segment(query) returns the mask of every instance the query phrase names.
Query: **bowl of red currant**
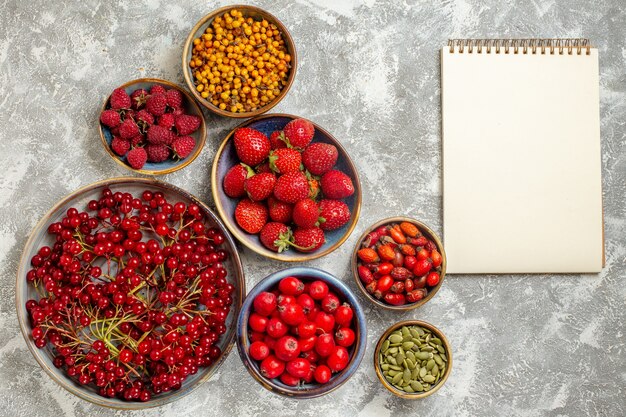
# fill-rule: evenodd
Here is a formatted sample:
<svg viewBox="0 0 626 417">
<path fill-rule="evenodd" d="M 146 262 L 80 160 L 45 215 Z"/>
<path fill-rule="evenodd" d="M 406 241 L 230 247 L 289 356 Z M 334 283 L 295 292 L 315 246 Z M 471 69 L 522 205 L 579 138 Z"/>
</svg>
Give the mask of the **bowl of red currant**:
<svg viewBox="0 0 626 417">
<path fill-rule="evenodd" d="M 265 278 L 252 289 L 244 301 L 237 323 L 237 346 L 241 359 L 252 377 L 268 390 L 286 396 L 297 398 L 314 398 L 328 393 L 340 387 L 356 372 L 365 352 L 367 331 L 364 313 L 354 294 L 345 284 L 329 273 L 315 268 L 305 267 L 293 267 L 274 273 Z"/>
<path fill-rule="evenodd" d="M 138 409 L 162 405 L 181 398 L 210 378 L 226 357 L 234 343 L 236 320 L 245 291 L 242 266 L 234 242 L 219 219 L 202 203 L 184 190 L 152 179 L 116 178 L 88 185 L 58 202 L 35 227 L 25 246 L 18 271 L 16 290 L 17 313 L 21 329 L 30 350 L 37 361 L 53 380 L 72 393 L 98 405 L 121 409 Z"/>
</svg>

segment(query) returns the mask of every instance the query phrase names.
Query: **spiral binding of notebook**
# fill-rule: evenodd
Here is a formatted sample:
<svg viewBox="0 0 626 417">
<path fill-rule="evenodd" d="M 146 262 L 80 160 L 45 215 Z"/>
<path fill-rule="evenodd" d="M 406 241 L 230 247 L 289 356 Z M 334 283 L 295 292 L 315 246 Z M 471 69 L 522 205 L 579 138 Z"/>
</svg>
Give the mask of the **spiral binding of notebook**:
<svg viewBox="0 0 626 417">
<path fill-rule="evenodd" d="M 502 53 L 507 54 L 511 53 L 516 54 L 558 54 L 562 55 L 566 53 L 570 55 L 574 54 L 581 55 L 583 54 L 590 55 L 592 47 L 588 39 L 582 38 L 570 38 L 564 39 L 559 39 L 449 39 L 448 44 L 450 53 L 485 53 L 489 54 L 494 53 L 498 54 Z"/>
</svg>

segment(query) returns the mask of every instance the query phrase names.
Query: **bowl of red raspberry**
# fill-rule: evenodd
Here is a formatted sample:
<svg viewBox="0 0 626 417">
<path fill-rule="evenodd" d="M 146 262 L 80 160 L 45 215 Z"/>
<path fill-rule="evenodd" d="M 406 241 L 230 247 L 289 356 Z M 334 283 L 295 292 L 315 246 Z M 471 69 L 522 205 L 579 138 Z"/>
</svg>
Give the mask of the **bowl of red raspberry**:
<svg viewBox="0 0 626 417">
<path fill-rule="evenodd" d="M 358 172 L 347 151 L 338 140 L 320 126 L 306 119 L 286 114 L 270 114 L 256 117 L 241 124 L 228 134 L 218 149 L 212 168 L 212 193 L 218 212 L 233 235 L 245 246 L 255 252 L 271 259 L 292 262 L 301 262 L 321 257 L 335 250 L 350 236 L 356 225 L 360 212 L 362 195 Z"/>
<path fill-rule="evenodd" d="M 253 378 L 269 391 L 285 396 L 297 398 L 314 398 L 330 393 L 344 384 L 356 371 L 365 353 L 367 334 L 364 312 L 352 291 L 341 281 L 329 273 L 319 269 L 307 267 L 294 267 L 275 272 L 262 280 L 250 292 L 244 301 L 237 323 L 237 347 L 243 363 Z"/>
<path fill-rule="evenodd" d="M 101 142 L 110 157 L 120 165 L 130 170 L 149 175 L 161 175 L 170 173 L 186 167 L 199 155 L 206 141 L 206 127 L 204 117 L 200 108 L 189 93 L 179 86 L 168 81 L 150 78 L 143 78 L 128 82 L 113 90 L 102 106 L 99 118 Z"/>
</svg>

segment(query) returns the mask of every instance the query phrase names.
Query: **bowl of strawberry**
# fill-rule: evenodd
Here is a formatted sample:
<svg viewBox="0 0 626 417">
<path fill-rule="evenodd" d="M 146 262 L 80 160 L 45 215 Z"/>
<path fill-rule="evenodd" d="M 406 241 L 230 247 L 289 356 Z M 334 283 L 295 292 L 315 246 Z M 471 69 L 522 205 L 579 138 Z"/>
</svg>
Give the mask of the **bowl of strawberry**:
<svg viewBox="0 0 626 417">
<path fill-rule="evenodd" d="M 201 152 L 206 140 L 206 127 L 202 112 L 190 94 L 178 85 L 161 79 L 143 78 L 128 82 L 114 90 L 104 103 L 99 116 L 101 141 L 111 158 L 126 168 L 139 173 L 151 175 L 161 175 L 179 170 L 190 164 Z"/>
<path fill-rule="evenodd" d="M 272 114 L 257 117 L 244 122 L 228 134 L 217 151 L 212 170 L 212 191 L 218 212 L 233 235 L 248 248 L 268 258 L 285 261 L 300 262 L 318 258 L 332 252 L 348 238 L 356 225 L 361 207 L 361 190 L 357 170 L 344 148 L 330 133 L 308 120 L 285 114 Z"/>
<path fill-rule="evenodd" d="M 446 255 L 440 239 L 427 225 L 414 219 L 403 217 L 394 217 L 382 220 L 366 230 L 360 238 L 352 254 L 352 272 L 357 285 L 368 299 L 383 308 L 395 310 L 408 310 L 416 308 L 428 302 L 442 286 L 446 271 Z"/>
<path fill-rule="evenodd" d="M 299 398 L 313 398 L 329 393 L 342 385 L 354 374 L 364 355 L 366 344 L 366 322 L 363 311 L 351 290 L 333 275 L 319 269 L 306 267 L 294 267 L 269 275 L 253 288 L 244 301 L 237 325 L 237 344 L 240 357 L 251 375 L 268 390 L 282 395 Z"/>
</svg>

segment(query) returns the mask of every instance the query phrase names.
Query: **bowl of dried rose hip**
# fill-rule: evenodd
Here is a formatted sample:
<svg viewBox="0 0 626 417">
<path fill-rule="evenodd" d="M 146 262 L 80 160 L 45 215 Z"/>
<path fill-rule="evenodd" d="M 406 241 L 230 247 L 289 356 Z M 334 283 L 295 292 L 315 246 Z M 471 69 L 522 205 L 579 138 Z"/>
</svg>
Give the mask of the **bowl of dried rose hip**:
<svg viewBox="0 0 626 417">
<path fill-rule="evenodd" d="M 119 164 L 133 171 L 150 175 L 161 175 L 179 170 L 190 164 L 201 152 L 206 140 L 206 127 L 202 112 L 190 94 L 179 86 L 164 80 L 148 78 L 144 78 L 131 81 L 115 89 L 105 101 L 100 112 L 100 134 L 102 143 L 110 156 Z"/>
<path fill-rule="evenodd" d="M 319 269 L 304 267 L 294 267 L 271 274 L 254 287 L 247 296 L 242 307 L 237 326 L 237 344 L 240 357 L 251 375 L 268 390 L 282 395 L 300 398 L 313 398 L 329 393 L 343 384 L 354 374 L 364 355 L 366 344 L 366 322 L 363 311 L 351 290 L 333 275 Z"/>
<path fill-rule="evenodd" d="M 169 184 L 146 178 L 117 178 L 94 183 L 75 192 L 57 203 L 36 226 L 25 246 L 17 275 L 16 300 L 19 323 L 29 348 L 40 365 L 57 383 L 77 396 L 102 406 L 125 409 L 137 409 L 162 405 L 180 398 L 210 378 L 223 361 L 234 343 L 236 320 L 245 291 L 242 267 L 235 244 L 217 216 L 190 194 Z"/>
<path fill-rule="evenodd" d="M 366 230 L 358 241 L 352 256 L 352 271 L 358 286 L 369 300 L 382 307 L 395 310 L 408 310 L 419 307 L 429 301 L 441 287 L 446 273 L 446 255 L 440 239 L 427 225 L 414 219 L 403 217 L 395 217 L 382 220 Z"/>
<path fill-rule="evenodd" d="M 241 118 L 253 117 L 268 111 L 284 98 L 294 81 L 297 67 L 297 56 L 294 42 L 287 29 L 275 16 L 260 8 L 247 5 L 235 5 L 217 9 L 202 18 L 192 29 L 184 45 L 182 57 L 182 69 L 188 87 L 199 103 L 212 112 L 226 117 Z"/>
<path fill-rule="evenodd" d="M 243 123 L 228 134 L 217 151 L 212 168 L 212 192 L 218 212 L 233 235 L 248 248 L 266 257 L 283 261 L 300 262 L 324 256 L 337 248 L 349 237 L 357 222 L 361 204 L 361 189 L 356 168 L 340 142 L 324 129 L 308 120 L 285 114 L 260 115 Z"/>
</svg>

